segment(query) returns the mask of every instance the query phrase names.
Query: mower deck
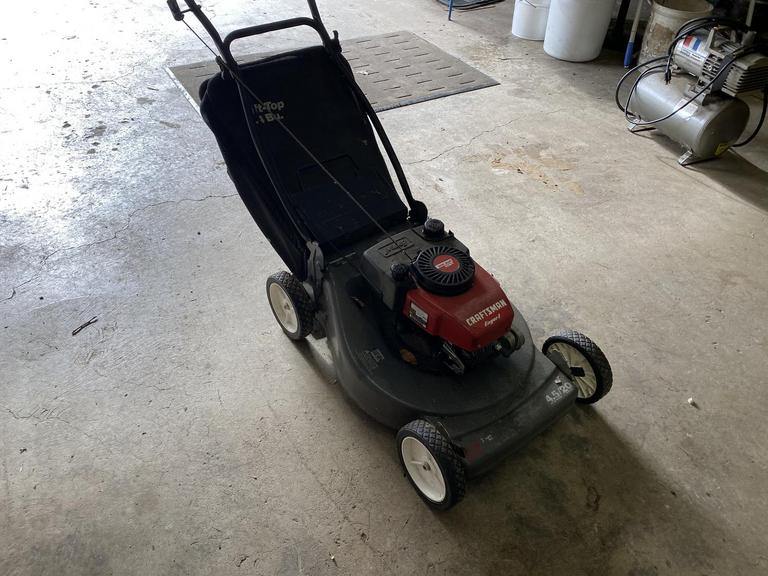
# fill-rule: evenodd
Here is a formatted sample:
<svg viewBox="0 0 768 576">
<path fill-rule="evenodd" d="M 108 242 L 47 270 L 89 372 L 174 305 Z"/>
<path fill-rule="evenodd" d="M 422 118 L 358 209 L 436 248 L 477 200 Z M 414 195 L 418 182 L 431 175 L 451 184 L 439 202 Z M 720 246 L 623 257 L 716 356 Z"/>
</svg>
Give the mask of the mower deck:
<svg viewBox="0 0 768 576">
<path fill-rule="evenodd" d="M 427 419 L 440 429 L 458 450 L 465 464 L 468 476 L 480 474 L 494 465 L 500 458 L 520 447 L 572 408 L 577 396 L 577 389 L 560 370 L 534 346 L 527 324 L 519 311 L 515 309 L 514 329 L 525 337 L 525 345 L 508 357 L 499 356 L 470 369 L 462 376 L 425 372 L 408 364 L 396 355 L 380 329 L 372 294 L 357 269 L 345 260 L 330 264 L 324 277 L 323 308 L 327 311 L 326 332 L 340 382 L 348 395 L 371 417 L 391 428 L 398 428 L 417 418 Z"/>
</svg>

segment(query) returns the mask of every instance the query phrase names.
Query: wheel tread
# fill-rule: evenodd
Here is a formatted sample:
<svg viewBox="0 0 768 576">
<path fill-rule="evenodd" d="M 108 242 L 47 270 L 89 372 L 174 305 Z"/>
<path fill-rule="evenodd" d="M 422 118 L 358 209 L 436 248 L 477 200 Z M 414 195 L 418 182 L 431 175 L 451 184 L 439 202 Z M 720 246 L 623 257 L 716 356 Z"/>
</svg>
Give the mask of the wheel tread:
<svg viewBox="0 0 768 576">
<path fill-rule="evenodd" d="M 579 399 L 578 401 L 582 403 L 593 403 L 606 395 L 611 389 L 613 381 L 612 369 L 605 355 L 596 343 L 585 335 L 577 331 L 571 330 L 562 330 L 547 339 L 542 347 L 542 349 L 545 354 L 551 344 L 558 342 L 565 342 L 573 345 L 580 350 L 589 359 L 592 364 L 598 379 L 598 390 L 594 397 L 586 400 Z"/>
<path fill-rule="evenodd" d="M 403 426 L 398 435 L 398 448 L 406 432 L 410 432 L 422 440 L 431 451 L 442 468 L 450 487 L 450 500 L 442 509 L 450 508 L 464 498 L 466 491 L 466 477 L 463 463 L 459 455 L 445 436 L 431 423 L 422 419 L 417 419 Z M 418 494 L 431 506 L 436 507 L 433 503 L 427 500 L 417 489 Z"/>
<path fill-rule="evenodd" d="M 268 277 L 267 284 L 267 291 L 271 283 L 277 283 L 284 289 L 293 303 L 298 318 L 299 328 L 299 332 L 295 335 L 287 334 L 291 339 L 300 340 L 306 338 L 312 331 L 314 323 L 315 308 L 306 290 L 300 280 L 291 273 L 284 271 L 280 271 Z"/>
</svg>

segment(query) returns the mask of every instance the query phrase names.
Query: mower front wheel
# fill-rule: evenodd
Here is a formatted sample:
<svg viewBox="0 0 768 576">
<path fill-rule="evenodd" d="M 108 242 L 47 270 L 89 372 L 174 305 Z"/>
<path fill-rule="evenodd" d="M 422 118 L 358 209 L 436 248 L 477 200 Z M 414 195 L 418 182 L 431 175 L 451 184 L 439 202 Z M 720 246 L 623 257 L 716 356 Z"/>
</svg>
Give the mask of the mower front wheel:
<svg viewBox="0 0 768 576">
<path fill-rule="evenodd" d="M 542 352 L 577 386 L 578 394 L 576 402 L 586 404 L 596 403 L 610 391 L 612 384 L 612 372 L 609 362 L 600 348 L 589 338 L 577 331 L 562 331 L 544 341 Z"/>
<path fill-rule="evenodd" d="M 399 458 L 407 477 L 421 498 L 431 507 L 437 510 L 446 510 L 454 506 L 464 497 L 466 480 L 464 467 L 460 458 L 448 440 L 436 427 L 426 420 L 417 419 L 403 426 L 397 434 L 397 446 Z"/>
<path fill-rule="evenodd" d="M 314 307 L 310 298 L 301 281 L 288 272 L 282 271 L 272 275 L 267 279 L 266 288 L 270 306 L 275 317 L 285 334 L 292 340 L 303 340 L 311 333 L 314 322 Z"/>
</svg>

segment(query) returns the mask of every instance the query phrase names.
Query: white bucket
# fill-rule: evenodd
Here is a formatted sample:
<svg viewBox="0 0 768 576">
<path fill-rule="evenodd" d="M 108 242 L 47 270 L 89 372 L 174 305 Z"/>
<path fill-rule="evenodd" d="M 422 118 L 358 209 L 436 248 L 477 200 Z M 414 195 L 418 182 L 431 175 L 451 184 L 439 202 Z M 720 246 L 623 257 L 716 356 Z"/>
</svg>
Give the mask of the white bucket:
<svg viewBox="0 0 768 576">
<path fill-rule="evenodd" d="M 689 20 L 710 15 L 714 7 L 705 0 L 655 0 L 652 5 L 652 12 L 644 35 L 639 62 L 644 62 L 655 57 L 666 54 L 669 45 L 672 41 L 677 30 Z"/>
<path fill-rule="evenodd" d="M 549 15 L 544 44 L 544 51 L 551 56 L 563 60 L 578 62 L 593 60 L 599 55 L 611 21 L 615 0 L 551 0 Z"/>
<path fill-rule="evenodd" d="M 517 37 L 529 40 L 544 40 L 549 12 L 550 0 L 516 0 L 513 16 L 512 29 L 512 34 Z"/>
</svg>

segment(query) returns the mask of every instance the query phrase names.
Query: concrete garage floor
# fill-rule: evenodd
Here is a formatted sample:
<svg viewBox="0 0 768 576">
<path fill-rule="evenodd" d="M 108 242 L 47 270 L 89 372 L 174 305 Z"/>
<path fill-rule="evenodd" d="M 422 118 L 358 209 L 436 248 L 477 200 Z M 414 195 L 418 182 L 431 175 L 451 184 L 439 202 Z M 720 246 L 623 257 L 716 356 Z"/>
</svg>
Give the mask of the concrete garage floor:
<svg viewBox="0 0 768 576">
<path fill-rule="evenodd" d="M 677 148 L 655 136 L 630 136 L 611 100 L 619 55 L 581 66 L 553 60 L 537 44 L 509 37 L 512 2 L 447 21 L 443 9 L 433 1 L 351 2 L 320 0 L 327 24 L 347 37 L 409 29 L 498 79 L 498 86 L 381 114 L 417 194 L 470 245 L 476 258 L 494 272 L 526 316 L 538 341 L 562 326 L 585 331 L 601 344 L 614 366 L 615 389 L 597 408 L 575 411 L 489 475 L 470 484 L 466 501 L 448 514 L 434 514 L 424 506 L 398 470 L 392 433 L 372 422 L 347 402 L 324 360 L 324 344 L 292 345 L 282 336 L 266 304 L 263 281 L 282 266 L 234 193 L 213 137 L 165 72 L 165 66 L 207 58 L 207 53 L 160 2 L 30 2 L 6 11 L 2 26 L 0 236 L 0 575 L 204 574 L 379 574 L 756 575 L 768 572 L 766 329 L 767 299 L 768 130 L 752 148 L 687 170 L 676 165 Z M 222 28 L 293 15 L 303 9 L 301 0 L 204 2 Z M 287 48 L 311 36 L 291 32 L 243 48 Z M 72 330 L 94 316 L 99 320 L 73 337 Z"/>
</svg>

